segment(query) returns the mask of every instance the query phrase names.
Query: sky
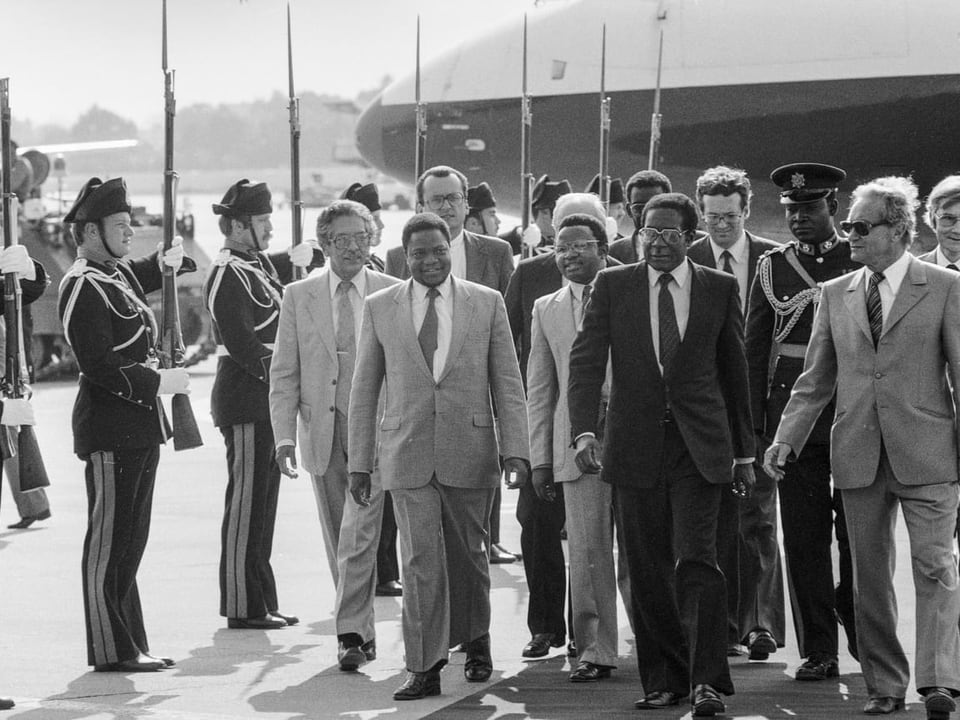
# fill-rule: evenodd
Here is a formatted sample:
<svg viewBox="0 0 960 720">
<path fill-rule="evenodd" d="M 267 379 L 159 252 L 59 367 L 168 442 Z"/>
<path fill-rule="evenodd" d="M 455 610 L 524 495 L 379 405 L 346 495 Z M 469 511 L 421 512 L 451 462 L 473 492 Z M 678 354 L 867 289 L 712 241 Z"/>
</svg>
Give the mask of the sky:
<svg viewBox="0 0 960 720">
<path fill-rule="evenodd" d="M 5 40 L 0 46 L 0 77 L 9 77 L 13 118 L 40 123 L 70 124 L 94 103 L 142 125 L 160 119 L 163 109 L 163 76 L 161 70 L 161 0 L 0 0 Z M 297 93 L 310 91 L 354 98 L 358 91 L 378 87 L 383 75 L 401 76 L 415 68 L 417 14 L 421 16 L 421 56 L 424 61 L 451 47 L 467 34 L 478 34 L 533 6 L 533 0 L 484 0 L 480 4 L 454 0 L 291 0 L 295 84 Z M 286 0 L 167 0 L 169 66 L 175 69 L 176 101 L 181 106 L 202 102 L 217 104 L 269 98 L 274 91 L 287 92 Z"/>
</svg>

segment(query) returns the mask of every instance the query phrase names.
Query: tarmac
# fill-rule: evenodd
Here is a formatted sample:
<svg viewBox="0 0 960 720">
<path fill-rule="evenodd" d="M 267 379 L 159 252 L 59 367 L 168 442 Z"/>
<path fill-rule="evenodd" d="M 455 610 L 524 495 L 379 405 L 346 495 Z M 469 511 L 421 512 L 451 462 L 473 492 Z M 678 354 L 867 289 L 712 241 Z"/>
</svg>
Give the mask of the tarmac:
<svg viewBox="0 0 960 720">
<path fill-rule="evenodd" d="M 397 704 L 391 695 L 405 677 L 400 623 L 402 598 L 376 598 L 378 658 L 353 674 L 338 671 L 333 613 L 335 591 L 327 565 L 313 493 L 306 474 L 282 482 L 273 557 L 282 613 L 299 615 L 301 624 L 273 631 L 229 630 L 218 612 L 219 537 L 226 473 L 222 436 L 211 422 L 208 410 L 214 367 L 212 359 L 192 369 L 192 401 L 206 445 L 190 451 L 163 450 L 156 484 L 150 540 L 138 577 L 152 654 L 175 658 L 176 666 L 161 672 L 141 674 L 94 673 L 86 664 L 80 566 L 87 509 L 82 464 L 72 453 L 70 413 L 75 394 L 74 382 L 46 383 L 36 387 L 37 432 L 50 478 L 51 518 L 22 531 L 5 529 L 18 518 L 7 488 L 3 488 L 0 540 L 0 696 L 12 696 L 17 707 L 0 715 L 9 720 L 223 720 L 248 717 L 269 720 L 451 718 L 457 720 L 635 718 L 662 720 L 690 717 L 689 706 L 649 712 L 635 710 L 632 703 L 642 695 L 628 622 L 621 603 L 619 663 L 611 678 L 595 684 L 570 684 L 570 663 L 562 647 L 543 660 L 525 661 L 519 652 L 530 637 L 526 625 L 527 589 L 521 563 L 491 566 L 493 678 L 485 684 L 466 683 L 462 675 L 463 653 L 454 653 L 442 676 L 441 696 Z M 841 629 L 840 677 L 822 682 L 796 682 L 792 676 L 799 662 L 788 605 L 788 644 L 765 662 L 731 659 L 737 694 L 727 699 L 728 719 L 860 717 L 866 693 L 859 666 L 846 651 Z M 900 522 L 897 585 L 901 600 L 900 638 L 912 663 L 914 640 L 914 599 L 905 531 Z M 520 550 L 515 491 L 503 491 L 502 542 L 509 549 Z M 923 705 L 911 687 L 905 718 L 924 718 Z"/>
</svg>

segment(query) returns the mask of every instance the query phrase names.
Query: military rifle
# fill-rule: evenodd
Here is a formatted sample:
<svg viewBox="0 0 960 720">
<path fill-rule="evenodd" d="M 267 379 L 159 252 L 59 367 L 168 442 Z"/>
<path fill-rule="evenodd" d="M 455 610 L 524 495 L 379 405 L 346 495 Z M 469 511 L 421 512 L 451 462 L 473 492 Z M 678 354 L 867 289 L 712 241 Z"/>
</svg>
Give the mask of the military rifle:
<svg viewBox="0 0 960 720">
<path fill-rule="evenodd" d="M 167 53 L 167 0 L 163 0 L 162 37 L 162 68 L 164 76 L 165 124 L 163 203 L 163 252 L 168 251 L 173 245 L 175 226 L 176 191 L 178 176 L 173 167 L 175 102 L 174 87 L 174 71 L 168 68 Z M 162 327 L 160 347 L 160 355 L 166 368 L 184 368 L 185 348 L 182 336 L 175 268 L 162 265 Z M 197 423 L 188 396 L 184 394 L 173 394 L 171 403 L 175 450 L 192 449 L 203 444 Z"/>
<path fill-rule="evenodd" d="M 531 196 L 534 179 L 530 167 L 532 127 L 532 99 L 528 92 L 527 57 L 527 17 L 524 13 L 522 39 L 522 83 L 521 108 L 521 233 L 529 227 L 532 217 Z M 533 250 L 521 241 L 521 257 L 529 257 Z"/>
<path fill-rule="evenodd" d="M 29 398 L 30 390 L 27 384 L 28 374 L 22 329 L 22 297 L 18 274 L 12 272 L 4 274 L 4 317 L 6 334 L 5 351 L 5 374 L 2 384 L 3 397 L 13 399 Z M 49 486 L 49 481 L 33 428 L 24 424 L 18 428 L 5 426 L 0 433 L 0 455 L 4 459 L 18 457 L 20 489 L 24 491 Z M 18 202 L 11 189 L 11 176 L 14 159 L 11 144 L 11 114 L 9 98 L 9 77 L 0 80 L 0 142 L 2 146 L 2 158 L 0 162 L 0 174 L 2 178 L 2 221 L 3 247 L 7 248 L 17 244 Z"/>
<path fill-rule="evenodd" d="M 659 36 L 659 45 L 656 86 L 655 88 L 653 113 L 651 119 L 651 128 L 650 143 L 648 165 L 648 170 L 655 170 L 659 160 L 661 137 L 661 128 L 662 116 L 660 112 L 661 84 L 662 59 L 663 45 L 663 29 L 661 26 Z M 665 15 L 658 18 L 662 19 Z"/>
<path fill-rule="evenodd" d="M 294 82 L 292 44 L 291 17 L 290 3 L 287 2 L 287 22 L 289 106 L 291 181 L 291 198 L 290 202 L 292 219 L 292 245 L 297 246 L 303 242 L 302 214 L 302 206 L 300 186 L 300 137 L 301 133 L 300 116 L 300 99 L 295 95 Z M 303 269 L 299 267 L 294 267 L 294 279 L 301 279 L 304 275 Z"/>
<path fill-rule="evenodd" d="M 421 99 L 420 25 L 420 17 L 418 14 L 417 21 L 416 46 L 415 100 L 416 106 L 416 133 L 415 156 L 415 172 L 414 183 L 418 182 L 421 175 L 425 169 L 427 128 L 426 106 Z"/>
<path fill-rule="evenodd" d="M 600 145 L 599 168 L 599 197 L 606 210 L 609 206 L 609 189 L 610 185 L 609 166 L 610 132 L 611 127 L 610 104 L 610 98 L 606 95 L 605 82 L 606 54 L 606 25 L 604 23 L 602 33 L 600 100 Z"/>
</svg>

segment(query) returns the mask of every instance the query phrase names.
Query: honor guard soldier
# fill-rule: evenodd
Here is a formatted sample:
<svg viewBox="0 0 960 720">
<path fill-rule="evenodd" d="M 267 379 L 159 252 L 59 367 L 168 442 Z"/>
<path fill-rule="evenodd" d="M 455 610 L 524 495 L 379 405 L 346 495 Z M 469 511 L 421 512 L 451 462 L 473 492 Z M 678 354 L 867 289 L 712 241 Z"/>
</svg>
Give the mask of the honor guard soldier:
<svg viewBox="0 0 960 720">
<path fill-rule="evenodd" d="M 97 671 L 155 671 L 174 664 L 172 660 L 150 655 L 135 577 L 148 539 L 153 491 L 160 446 L 172 434 L 158 395 L 188 392 L 189 379 L 185 369 L 160 369 L 157 355 L 158 325 L 144 295 L 162 287 L 162 265 L 195 269 L 192 261 L 184 261 L 180 237 L 160 261 L 157 253 L 135 260 L 126 260 L 134 233 L 131 223 L 131 206 L 122 177 L 104 181 L 92 177 L 83 187 L 63 222 L 72 223 L 78 257 L 60 284 L 59 315 L 80 370 L 79 388 L 73 411 L 74 452 L 87 464 L 85 473 L 88 502 L 88 526 L 84 543 L 82 564 L 88 662 Z"/>
<path fill-rule="evenodd" d="M 761 256 L 750 294 L 746 334 L 746 352 L 749 364 L 752 411 L 757 433 L 762 436 L 764 448 L 771 441 L 794 384 L 803 370 L 804 358 L 823 283 L 860 267 L 851 257 L 849 244 L 838 236 L 832 220 L 838 209 L 837 188 L 847 175 L 839 168 L 817 163 L 799 163 L 781 166 L 770 175 L 779 189 L 786 220 L 795 239 Z M 781 519 L 793 614 L 800 655 L 805 661 L 796 671 L 796 680 L 820 680 L 837 676 L 838 619 L 844 624 L 851 654 L 856 657 L 851 564 L 840 495 L 831 491 L 829 441 L 834 408 L 833 402 L 824 410 L 798 460 L 787 465 L 785 478 L 779 483 Z M 833 530 L 837 533 L 840 556 L 840 584 L 834 589 L 831 548 Z"/>
<path fill-rule="evenodd" d="M 497 211 L 497 202 L 488 183 L 482 181 L 479 185 L 470 187 L 467 192 L 468 212 L 464 224 L 465 229 L 477 234 L 497 237 L 501 223 Z"/>
<path fill-rule="evenodd" d="M 220 564 L 221 615 L 227 617 L 229 629 L 270 629 L 298 623 L 298 618 L 279 613 L 276 586 L 270 562 L 281 471 L 276 463 L 268 400 L 270 364 L 277 329 L 284 283 L 291 279 L 292 265 L 304 267 L 313 260 L 314 249 L 305 243 L 295 246 L 286 254 L 265 254 L 271 238 L 272 195 L 265 183 L 242 179 L 228 189 L 221 202 L 213 205 L 213 213 L 220 216 L 219 227 L 225 238 L 224 246 L 213 263 L 204 286 L 204 301 L 211 314 L 219 358 L 211 399 L 212 419 L 224 436 L 228 471 Z"/>
<path fill-rule="evenodd" d="M 384 225 L 381 217 L 382 207 L 380 203 L 378 186 L 374 183 L 362 184 L 356 181 L 340 194 L 339 199 L 344 200 L 352 200 L 365 206 L 372 214 L 376 228 L 376 234 L 371 240 L 370 245 L 371 249 L 381 244 Z M 385 272 L 385 264 L 383 259 L 375 255 L 371 250 L 368 257 L 367 267 L 381 273 Z"/>
<path fill-rule="evenodd" d="M 612 218 L 617 224 L 617 231 L 616 240 L 624 237 L 619 231 L 621 222 L 627 217 L 623 182 L 621 178 L 615 177 L 610 179 L 608 190 L 608 198 L 606 211 L 608 217 Z M 600 176 L 598 172 L 591 181 L 585 190 L 585 192 L 600 196 Z"/>
</svg>

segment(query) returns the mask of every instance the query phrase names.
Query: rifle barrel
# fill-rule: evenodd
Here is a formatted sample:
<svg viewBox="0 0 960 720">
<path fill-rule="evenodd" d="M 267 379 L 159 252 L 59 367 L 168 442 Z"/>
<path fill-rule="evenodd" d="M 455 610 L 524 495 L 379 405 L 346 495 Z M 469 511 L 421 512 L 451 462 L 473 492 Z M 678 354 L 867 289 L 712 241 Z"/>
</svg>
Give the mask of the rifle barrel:
<svg viewBox="0 0 960 720">
<path fill-rule="evenodd" d="M 295 93 L 292 39 L 291 6 L 289 1 L 287 7 L 288 80 L 289 94 L 290 155 L 291 173 L 291 193 L 292 243 L 295 247 L 303 242 L 302 214 L 302 206 L 300 182 L 300 138 L 301 134 L 300 115 L 300 102 Z M 294 271 L 294 277 L 299 280 L 304 275 L 302 268 L 296 267 Z"/>
<path fill-rule="evenodd" d="M 532 100 L 528 92 L 528 62 L 528 32 L 527 17 L 524 13 L 522 33 L 521 139 L 521 170 L 520 174 L 521 188 L 521 230 L 525 231 L 530 225 L 532 216 L 531 197 L 533 178 L 530 167 L 531 153 L 532 123 Z M 532 251 L 525 243 L 521 243 L 521 257 L 528 257 Z"/>
</svg>

